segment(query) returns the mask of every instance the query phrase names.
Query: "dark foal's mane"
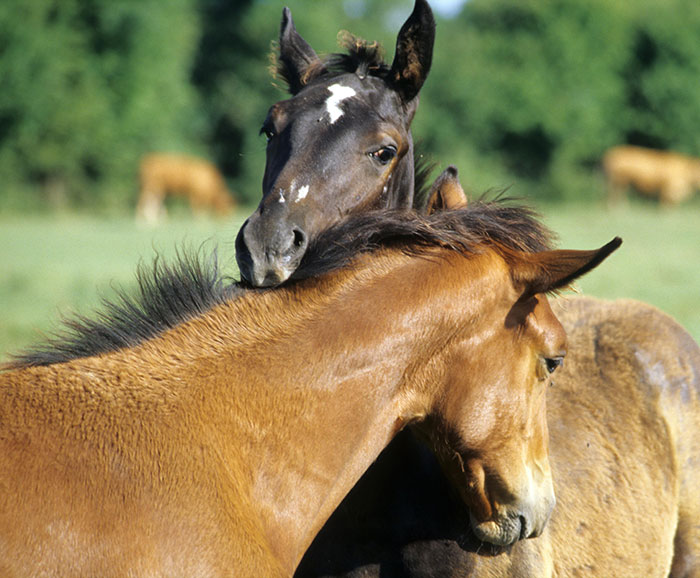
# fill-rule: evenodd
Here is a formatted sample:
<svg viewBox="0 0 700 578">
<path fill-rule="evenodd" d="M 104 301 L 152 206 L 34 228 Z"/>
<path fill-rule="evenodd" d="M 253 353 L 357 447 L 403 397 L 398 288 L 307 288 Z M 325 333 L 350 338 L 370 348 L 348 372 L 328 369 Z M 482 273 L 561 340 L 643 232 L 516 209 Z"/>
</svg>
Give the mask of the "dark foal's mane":
<svg viewBox="0 0 700 578">
<path fill-rule="evenodd" d="M 116 298 L 103 300 L 103 310 L 91 318 L 79 315 L 64 321 L 65 328 L 44 344 L 15 356 L 5 368 L 47 365 L 95 355 L 137 345 L 205 312 L 215 306 L 248 292 L 270 290 L 248 289 L 221 274 L 216 253 L 206 258 L 199 252 L 180 253 L 172 266 L 157 258 L 151 268 L 142 265 L 137 269 L 138 292 L 134 297 L 119 289 Z M 433 247 L 440 246 L 466 254 L 472 254 L 489 246 L 504 254 L 513 251 L 533 252 L 551 249 L 552 233 L 538 221 L 532 209 L 498 202 L 473 202 L 463 209 L 424 215 L 411 210 L 383 210 L 352 216 L 327 230 L 311 243 L 290 282 L 306 279 L 346 267 L 358 256 L 385 247 L 394 247 L 419 256 Z"/>
<path fill-rule="evenodd" d="M 389 76 L 390 68 L 384 60 L 382 46 L 376 42 L 369 43 L 346 32 L 339 34 L 339 44 L 348 52 L 330 54 L 319 58 L 318 62 L 309 67 L 302 81 L 304 86 L 315 80 L 332 78 L 343 74 L 354 73 L 361 77 L 372 76 L 385 79 Z M 297 82 L 293 72 L 289 71 L 283 60 L 274 52 L 272 55 L 274 75 L 282 78 L 289 88 L 295 87 Z"/>
</svg>

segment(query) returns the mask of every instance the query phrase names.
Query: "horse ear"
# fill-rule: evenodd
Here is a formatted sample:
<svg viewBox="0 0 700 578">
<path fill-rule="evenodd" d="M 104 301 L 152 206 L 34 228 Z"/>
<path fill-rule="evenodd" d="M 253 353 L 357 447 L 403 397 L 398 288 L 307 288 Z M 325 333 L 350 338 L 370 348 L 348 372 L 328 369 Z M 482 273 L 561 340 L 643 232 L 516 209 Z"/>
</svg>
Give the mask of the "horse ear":
<svg viewBox="0 0 700 578">
<path fill-rule="evenodd" d="M 430 70 L 435 36 L 435 21 L 431 10 L 426 0 L 416 0 L 414 10 L 402 27 L 397 38 L 396 51 L 389 77 L 395 88 L 400 94 L 404 102 L 409 102 L 418 94 Z"/>
<path fill-rule="evenodd" d="M 297 32 L 289 8 L 285 7 L 282 16 L 279 41 L 279 54 L 280 72 L 289 85 L 289 91 L 293 95 L 299 92 L 308 81 L 310 77 L 310 72 L 317 68 L 322 69 L 321 62 L 315 51 Z"/>
<path fill-rule="evenodd" d="M 546 293 L 567 287 L 574 281 L 596 267 L 621 245 L 622 241 L 618 236 L 599 249 L 590 251 L 558 250 L 528 254 L 513 268 L 512 275 L 516 287 L 522 287 L 521 299 L 526 299 L 540 293 Z"/>
<path fill-rule="evenodd" d="M 457 168 L 451 165 L 440 174 L 431 187 L 426 208 L 427 215 L 440 211 L 457 209 L 466 207 L 468 203 L 466 195 L 459 181 Z"/>
</svg>

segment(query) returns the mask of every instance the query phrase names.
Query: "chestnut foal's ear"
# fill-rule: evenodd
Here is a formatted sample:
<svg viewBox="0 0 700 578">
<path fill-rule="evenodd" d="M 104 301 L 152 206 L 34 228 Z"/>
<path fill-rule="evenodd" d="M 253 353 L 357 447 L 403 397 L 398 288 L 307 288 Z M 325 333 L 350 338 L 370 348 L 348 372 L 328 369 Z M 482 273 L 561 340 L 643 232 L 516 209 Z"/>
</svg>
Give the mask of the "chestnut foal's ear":
<svg viewBox="0 0 700 578">
<path fill-rule="evenodd" d="M 323 67 L 319 58 L 313 48 L 297 33 L 289 8 L 285 7 L 282 16 L 279 40 L 279 53 L 280 73 L 287 82 L 289 87 L 289 91 L 293 96 L 300 91 L 310 78 L 310 72 L 315 70 L 322 71 Z"/>
<path fill-rule="evenodd" d="M 459 181 L 457 167 L 449 166 L 440 174 L 431 187 L 426 207 L 426 213 L 431 214 L 435 212 L 462 208 L 467 206 L 468 203 L 466 195 Z"/>
<path fill-rule="evenodd" d="M 431 10 L 426 0 L 416 0 L 414 8 L 412 13 L 402 27 L 397 37 L 396 52 L 390 71 L 389 78 L 395 89 L 400 95 L 404 103 L 408 103 L 417 95 L 428 75 L 432 61 L 433 48 L 435 37 L 435 21 Z"/>
<path fill-rule="evenodd" d="M 515 285 L 522 288 L 521 299 L 526 299 L 540 293 L 546 293 L 567 287 L 575 280 L 596 267 L 621 245 L 622 241 L 618 236 L 599 249 L 590 251 L 560 250 L 550 251 L 528 254 L 513 268 L 512 274 Z"/>
</svg>

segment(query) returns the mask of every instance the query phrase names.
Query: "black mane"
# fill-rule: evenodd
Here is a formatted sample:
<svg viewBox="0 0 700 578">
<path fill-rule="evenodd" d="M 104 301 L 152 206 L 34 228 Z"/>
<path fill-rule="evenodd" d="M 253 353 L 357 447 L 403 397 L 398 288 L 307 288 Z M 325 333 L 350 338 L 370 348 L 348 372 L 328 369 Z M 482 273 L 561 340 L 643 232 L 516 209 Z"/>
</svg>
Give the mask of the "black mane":
<svg viewBox="0 0 700 578">
<path fill-rule="evenodd" d="M 136 274 L 138 290 L 134 296 L 119 288 L 115 297 L 102 299 L 102 310 L 94 314 L 94 318 L 78 315 L 63 319 L 63 327 L 45 342 L 13 357 L 8 367 L 43 366 L 95 355 L 134 346 L 205 312 L 211 308 L 232 298 L 240 289 L 221 274 L 216 251 L 206 257 L 199 252 L 179 252 L 173 264 L 166 264 L 158 255 L 150 267 L 140 264 Z"/>
<path fill-rule="evenodd" d="M 347 33 L 340 33 L 339 38 L 339 43 L 346 53 L 334 53 L 320 58 L 319 62 L 309 68 L 304 79 L 304 84 L 320 78 L 330 78 L 348 73 L 355 73 L 361 76 L 372 76 L 380 78 L 388 78 L 390 67 L 384 60 L 382 46 L 376 42 L 371 43 Z M 282 78 L 289 88 L 294 85 L 293 75 L 287 68 L 284 62 L 276 54 L 272 54 L 275 76 Z"/>
<path fill-rule="evenodd" d="M 408 252 L 418 254 L 431 247 L 440 246 L 467 254 L 482 250 L 487 245 L 503 252 L 508 251 L 535 252 L 549 250 L 553 247 L 554 234 L 538 220 L 538 216 L 530 207 L 511 205 L 506 198 L 491 202 L 479 201 L 471 202 L 465 209 L 442 211 L 427 216 L 414 210 L 390 209 L 378 210 L 348 218 L 328 229 L 311 242 L 291 280 L 305 279 L 327 273 L 344 267 L 359 255 L 385 247 L 399 247 Z"/>
<path fill-rule="evenodd" d="M 157 257 L 151 267 L 141 265 L 137 270 L 138 292 L 133 296 L 120 289 L 114 299 L 103 299 L 102 310 L 92 317 L 75 316 L 64 321 L 64 328 L 45 343 L 13 357 L 7 368 L 50 365 L 134 346 L 147 340 L 247 291 L 260 291 L 245 288 L 221 273 L 216 252 L 206 257 L 200 252 L 180 252 L 172 265 Z M 300 264 L 288 283 L 320 275 L 348 266 L 355 257 L 385 247 L 397 247 L 417 255 L 435 245 L 466 253 L 474 253 L 487 244 L 501 250 L 532 252 L 551 249 L 552 233 L 538 221 L 535 213 L 527 207 L 509 205 L 502 200 L 494 202 L 472 202 L 464 209 L 440 212 L 427 216 L 412 210 L 381 210 L 350 217 L 327 230 L 311 243 Z"/>
</svg>

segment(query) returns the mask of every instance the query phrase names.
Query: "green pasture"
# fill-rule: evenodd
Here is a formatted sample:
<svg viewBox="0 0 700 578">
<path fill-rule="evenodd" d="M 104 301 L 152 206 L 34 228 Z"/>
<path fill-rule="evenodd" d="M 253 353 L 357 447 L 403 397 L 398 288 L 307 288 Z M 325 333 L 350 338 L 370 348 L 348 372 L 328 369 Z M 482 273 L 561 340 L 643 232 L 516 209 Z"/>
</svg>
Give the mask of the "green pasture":
<svg viewBox="0 0 700 578">
<path fill-rule="evenodd" d="M 242 210 L 229 220 L 193 220 L 181 215 L 155 228 L 145 228 L 127 217 L 113 218 L 71 214 L 31 216 L 0 216 L 0 360 L 5 360 L 9 353 L 37 341 L 58 324 L 61 316 L 72 312 L 89 313 L 99 304 L 100 296 L 111 296 L 115 285 L 127 287 L 133 284 L 136 266 L 141 261 L 150 262 L 156 253 L 171 257 L 178 245 L 217 247 L 227 272 L 235 276 L 234 241 L 237 229 L 249 211 Z M 568 248 L 594 248 L 618 235 L 625 239 L 622 248 L 600 267 L 579 283 L 581 293 L 608 298 L 629 297 L 652 303 L 673 316 L 689 330 L 696 340 L 700 340 L 700 205 L 694 203 L 678 209 L 661 211 L 654 204 L 635 204 L 612 212 L 595 206 L 548 205 L 540 208 L 545 220 L 560 235 L 560 246 Z"/>
</svg>

